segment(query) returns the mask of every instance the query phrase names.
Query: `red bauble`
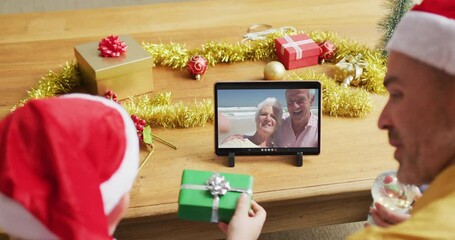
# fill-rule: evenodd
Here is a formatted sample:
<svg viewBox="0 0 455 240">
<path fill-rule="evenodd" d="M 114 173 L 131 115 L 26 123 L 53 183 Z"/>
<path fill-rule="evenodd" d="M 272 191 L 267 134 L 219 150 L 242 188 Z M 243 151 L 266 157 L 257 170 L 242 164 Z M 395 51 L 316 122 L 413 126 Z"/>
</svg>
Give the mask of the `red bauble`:
<svg viewBox="0 0 455 240">
<path fill-rule="evenodd" d="M 194 76 L 196 80 L 200 80 L 201 76 L 204 75 L 207 69 L 207 61 L 203 56 L 197 55 L 192 57 L 191 58 L 187 64 L 187 69 L 190 74 Z"/>
<path fill-rule="evenodd" d="M 123 41 L 120 41 L 118 36 L 114 36 L 112 35 L 103 39 L 99 42 L 98 49 L 100 51 L 100 55 L 103 57 L 118 57 L 125 52 L 126 52 L 127 46 Z"/>
<path fill-rule="evenodd" d="M 107 90 L 104 94 L 105 98 L 112 100 L 113 100 L 113 101 L 118 103 L 118 101 L 117 94 L 111 90 Z"/>
<path fill-rule="evenodd" d="M 327 41 L 322 42 L 318 44 L 321 50 L 319 57 L 319 60 L 322 62 L 331 60 L 334 56 L 336 52 L 336 48 L 334 44 L 332 42 L 325 40 Z"/>
<path fill-rule="evenodd" d="M 137 131 L 137 135 L 140 140 L 143 140 L 143 131 L 146 126 L 146 121 L 142 119 L 140 119 L 137 115 L 133 114 L 132 113 L 131 118 L 135 125 Z"/>
</svg>

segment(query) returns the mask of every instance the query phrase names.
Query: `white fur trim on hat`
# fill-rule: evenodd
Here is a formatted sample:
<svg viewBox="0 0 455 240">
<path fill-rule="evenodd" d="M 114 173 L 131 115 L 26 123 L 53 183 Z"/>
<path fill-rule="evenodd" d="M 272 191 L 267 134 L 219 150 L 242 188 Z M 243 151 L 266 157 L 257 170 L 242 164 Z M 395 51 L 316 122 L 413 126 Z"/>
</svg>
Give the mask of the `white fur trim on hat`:
<svg viewBox="0 0 455 240">
<path fill-rule="evenodd" d="M 387 51 L 396 51 L 418 60 L 429 65 L 433 66 L 450 74 L 455 76 L 455 20 L 440 15 L 419 11 L 410 11 L 402 18 L 386 47 Z"/>
<path fill-rule="evenodd" d="M 32 240 L 39 240 L 43 239 L 50 240 L 57 239 L 59 238 L 50 231 L 34 216 L 19 203 L 6 196 L 1 192 L 0 193 L 0 212 L 0 216 L 8 216 L 7 218 L 3 217 L 0 217 L 0 226 L 2 226 L 2 230 L 12 235 L 11 237 L 15 237 L 23 239 Z"/>
</svg>

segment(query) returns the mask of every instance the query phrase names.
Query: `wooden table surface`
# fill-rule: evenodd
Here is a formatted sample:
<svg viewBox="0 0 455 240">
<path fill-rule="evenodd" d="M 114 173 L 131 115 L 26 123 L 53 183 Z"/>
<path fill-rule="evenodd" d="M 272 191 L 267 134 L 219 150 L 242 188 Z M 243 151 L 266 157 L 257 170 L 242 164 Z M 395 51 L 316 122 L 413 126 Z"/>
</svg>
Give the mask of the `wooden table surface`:
<svg viewBox="0 0 455 240">
<path fill-rule="evenodd" d="M 140 172 L 131 194 L 131 204 L 125 219 L 115 235 L 120 239 L 211 239 L 224 237 L 214 224 L 184 221 L 178 220 L 176 215 L 180 178 L 183 169 L 195 169 L 254 175 L 254 199 L 264 206 L 269 213 L 263 232 L 269 232 L 364 220 L 371 202 L 370 190 L 373 180 L 381 171 L 397 168 L 385 132 L 379 130 L 376 125 L 378 116 L 386 100 L 386 96 L 371 95 L 376 109 L 364 119 L 337 118 L 322 116 L 322 150 L 320 155 L 305 157 L 303 167 L 294 167 L 294 156 L 256 157 L 237 157 L 236 168 L 226 168 L 227 158 L 214 156 L 214 127 L 210 123 L 203 127 L 183 129 L 153 129 L 154 133 L 179 147 L 177 151 L 157 142 L 156 149 L 151 159 Z M 331 30 L 371 47 L 376 45 L 381 34 L 377 29 L 377 23 L 387 11 L 380 0 L 304 0 L 274 0 L 212 1 L 208 0 L 164 4 L 42 13 L 0 15 L 0 102 L 0 118 L 4 117 L 14 105 L 26 96 L 26 91 L 33 87 L 48 70 L 56 70 L 67 61 L 74 60 L 73 46 L 90 41 L 95 41 L 112 34 L 118 35 L 129 34 L 139 41 L 159 43 L 177 42 L 184 43 L 189 49 L 211 41 L 239 42 L 250 25 L 264 23 L 277 27 L 292 26 L 300 30 Z M 185 70 L 175 70 L 165 67 L 155 67 L 153 71 L 155 90 L 152 94 L 163 91 L 171 91 L 174 101 L 189 102 L 213 97 L 213 84 L 217 81 L 262 80 L 265 61 L 217 65 L 209 69 L 203 81 L 194 82 Z M 325 66 L 312 67 L 320 70 Z"/>
</svg>

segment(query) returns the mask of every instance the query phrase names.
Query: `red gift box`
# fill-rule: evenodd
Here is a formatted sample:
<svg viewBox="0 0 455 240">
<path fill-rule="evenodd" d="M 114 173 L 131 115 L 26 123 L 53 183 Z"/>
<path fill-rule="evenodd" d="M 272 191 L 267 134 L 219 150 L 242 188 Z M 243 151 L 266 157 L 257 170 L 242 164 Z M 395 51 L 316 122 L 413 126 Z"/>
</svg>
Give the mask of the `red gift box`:
<svg viewBox="0 0 455 240">
<path fill-rule="evenodd" d="M 279 60 L 288 70 L 307 66 L 316 65 L 318 64 L 318 57 L 321 51 L 319 46 L 311 39 L 305 34 L 298 34 L 300 35 L 286 36 L 281 38 L 275 39 L 275 44 L 276 54 Z"/>
</svg>

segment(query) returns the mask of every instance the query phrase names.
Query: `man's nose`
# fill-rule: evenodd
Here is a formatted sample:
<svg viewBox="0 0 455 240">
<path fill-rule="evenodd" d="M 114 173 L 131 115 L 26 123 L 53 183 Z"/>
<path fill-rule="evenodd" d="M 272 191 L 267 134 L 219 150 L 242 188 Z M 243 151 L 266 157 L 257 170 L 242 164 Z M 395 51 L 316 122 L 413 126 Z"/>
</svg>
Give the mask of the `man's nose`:
<svg viewBox="0 0 455 240">
<path fill-rule="evenodd" d="M 382 111 L 379 117 L 378 122 L 378 127 L 383 130 L 385 130 L 389 128 L 391 126 L 392 122 L 389 114 L 389 110 L 387 106 L 387 104 Z"/>
<path fill-rule="evenodd" d="M 291 104 L 292 107 L 297 108 L 299 107 L 299 105 L 296 101 L 292 101 Z"/>
</svg>

